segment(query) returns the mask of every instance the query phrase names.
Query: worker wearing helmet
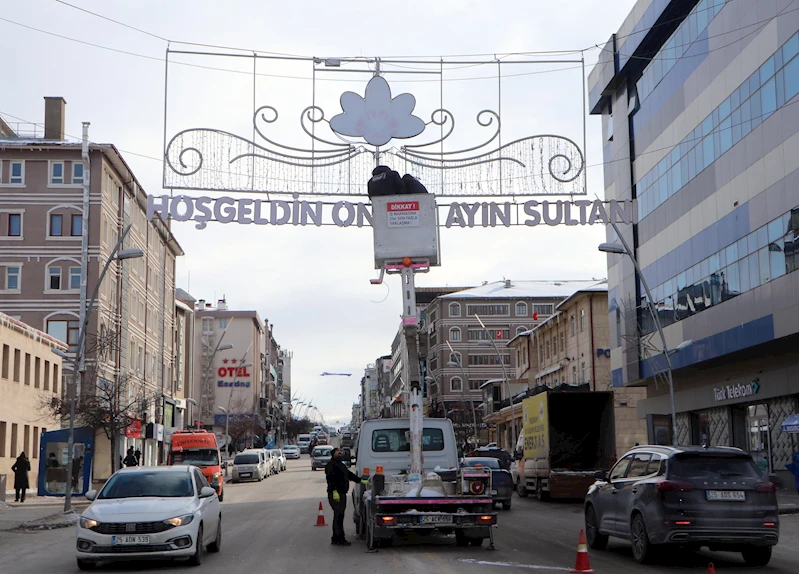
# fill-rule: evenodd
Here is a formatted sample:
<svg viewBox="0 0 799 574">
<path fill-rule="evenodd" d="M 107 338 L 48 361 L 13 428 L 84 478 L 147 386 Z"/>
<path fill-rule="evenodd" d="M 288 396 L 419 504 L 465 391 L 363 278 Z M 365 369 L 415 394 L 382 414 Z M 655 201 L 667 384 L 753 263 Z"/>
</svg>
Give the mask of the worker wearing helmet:
<svg viewBox="0 0 799 574">
<path fill-rule="evenodd" d="M 334 513 L 332 526 L 333 532 L 331 543 L 335 545 L 348 546 L 352 544 L 345 539 L 343 523 L 346 507 L 346 499 L 349 488 L 349 482 L 359 482 L 368 486 L 368 481 L 362 479 L 347 469 L 342 460 L 342 451 L 338 448 L 334 448 L 331 453 L 331 458 L 325 468 L 327 483 L 328 500 Z"/>
</svg>

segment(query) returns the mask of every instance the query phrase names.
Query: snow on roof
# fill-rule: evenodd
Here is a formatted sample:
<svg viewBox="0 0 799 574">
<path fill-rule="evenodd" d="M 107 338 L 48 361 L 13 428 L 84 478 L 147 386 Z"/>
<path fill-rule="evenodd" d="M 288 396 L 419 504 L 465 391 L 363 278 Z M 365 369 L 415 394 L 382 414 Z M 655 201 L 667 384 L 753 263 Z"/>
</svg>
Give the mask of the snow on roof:
<svg viewBox="0 0 799 574">
<path fill-rule="evenodd" d="M 478 299 L 504 298 L 511 299 L 538 298 L 565 298 L 580 290 L 585 290 L 598 285 L 597 280 L 544 280 L 498 281 L 489 283 L 476 287 L 440 296 L 443 299 L 465 299 L 469 298 Z"/>
<path fill-rule="evenodd" d="M 581 293 L 608 293 L 608 288 L 607 281 L 603 281 L 592 286 L 585 288 L 579 289 L 567 297 L 556 306 L 556 309 L 559 309 L 567 304 L 568 300 L 569 301 Z"/>
</svg>

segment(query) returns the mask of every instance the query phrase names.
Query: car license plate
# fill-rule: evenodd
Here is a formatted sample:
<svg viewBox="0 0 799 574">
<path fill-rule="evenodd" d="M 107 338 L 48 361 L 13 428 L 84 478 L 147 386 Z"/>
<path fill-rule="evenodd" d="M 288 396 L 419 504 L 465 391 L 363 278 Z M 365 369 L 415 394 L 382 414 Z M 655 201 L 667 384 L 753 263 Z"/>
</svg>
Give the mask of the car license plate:
<svg viewBox="0 0 799 574">
<path fill-rule="evenodd" d="M 112 536 L 112 545 L 143 545 L 150 544 L 150 536 L 146 535 L 138 535 L 136 536 Z"/>
<path fill-rule="evenodd" d="M 251 477 L 252 474 L 250 473 L 241 473 L 241 477 Z"/>
<path fill-rule="evenodd" d="M 491 495 L 494 496 L 498 494 L 498 491 L 496 490 L 491 490 Z"/>
<path fill-rule="evenodd" d="M 708 490 L 706 492 L 707 500 L 712 501 L 745 501 L 746 499 L 744 491 L 726 491 Z"/>
<path fill-rule="evenodd" d="M 453 522 L 453 517 L 446 515 L 429 515 L 425 516 L 420 516 L 420 524 L 448 524 Z"/>
</svg>

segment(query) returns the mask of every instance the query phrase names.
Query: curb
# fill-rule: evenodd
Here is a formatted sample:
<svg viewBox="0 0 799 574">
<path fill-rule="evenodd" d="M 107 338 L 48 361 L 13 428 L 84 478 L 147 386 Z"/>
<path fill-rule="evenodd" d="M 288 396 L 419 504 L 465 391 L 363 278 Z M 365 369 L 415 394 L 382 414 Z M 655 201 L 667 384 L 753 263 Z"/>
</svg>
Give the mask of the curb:
<svg viewBox="0 0 799 574">
<path fill-rule="evenodd" d="M 50 530 L 70 527 L 75 525 L 78 521 L 80 517 L 80 514 L 73 512 L 71 514 L 67 515 L 60 513 L 42 519 L 29 521 L 23 523 L 13 530 L 33 531 L 46 530 Z M 39 520 L 52 519 L 55 518 L 60 518 L 60 520 L 51 522 L 41 522 Z"/>
<path fill-rule="evenodd" d="M 778 510 L 778 514 L 781 515 L 792 515 L 799 514 L 799 506 L 792 505 L 789 507 L 781 508 Z"/>
</svg>

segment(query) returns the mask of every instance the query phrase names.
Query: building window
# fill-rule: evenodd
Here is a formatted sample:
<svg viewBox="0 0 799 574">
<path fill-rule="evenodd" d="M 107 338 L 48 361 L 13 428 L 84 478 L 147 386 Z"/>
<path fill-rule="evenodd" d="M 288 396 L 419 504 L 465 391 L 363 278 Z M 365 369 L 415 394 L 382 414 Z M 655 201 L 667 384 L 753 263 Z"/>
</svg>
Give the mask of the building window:
<svg viewBox="0 0 799 574">
<path fill-rule="evenodd" d="M 84 184 L 84 166 L 82 162 L 72 162 L 72 184 Z"/>
<path fill-rule="evenodd" d="M 561 333 L 560 336 L 560 344 L 562 352 L 566 353 L 565 338 L 565 333 Z"/>
<path fill-rule="evenodd" d="M 523 302 L 518 302 L 517 304 L 516 302 L 515 310 L 516 316 L 527 316 L 527 304 Z"/>
<path fill-rule="evenodd" d="M 546 341 L 546 358 L 549 359 L 550 357 L 551 346 L 550 345 L 550 341 Z"/>
<path fill-rule="evenodd" d="M 3 378 L 8 379 L 9 375 L 10 351 L 10 347 L 4 344 L 2 347 L 2 370 L 0 371 L 0 375 Z"/>
<path fill-rule="evenodd" d="M 509 339 L 510 330 L 506 328 L 502 328 L 489 331 L 481 328 L 479 329 L 469 329 L 467 334 L 469 342 L 470 341 L 489 340 L 496 339 L 504 340 Z"/>
<path fill-rule="evenodd" d="M 214 329 L 213 328 L 213 318 L 209 317 L 202 317 L 202 329 L 203 333 L 207 333 L 208 334 L 213 333 Z"/>
<path fill-rule="evenodd" d="M 64 162 L 51 162 L 50 184 L 64 184 Z"/>
<path fill-rule="evenodd" d="M 452 392 L 461 392 L 462 390 L 462 381 L 460 377 L 453 377 L 450 381 L 450 387 Z"/>
<path fill-rule="evenodd" d="M 34 447 L 32 450 L 32 458 L 34 459 L 38 458 L 39 442 L 39 427 L 34 425 L 33 430 L 33 443 Z"/>
<path fill-rule="evenodd" d="M 5 269 L 6 272 L 5 277 L 5 290 L 20 290 L 20 280 L 21 268 L 18 266 L 7 266 Z"/>
<path fill-rule="evenodd" d="M 498 315 L 501 316 L 505 316 L 509 315 L 509 305 L 505 304 L 493 304 L 487 305 L 467 305 L 467 315 L 492 316 Z"/>
<path fill-rule="evenodd" d="M 461 315 L 461 307 L 459 303 L 450 303 L 449 308 L 449 316 L 452 317 L 460 317 Z"/>
<path fill-rule="evenodd" d="M 576 384 L 578 382 L 577 379 L 577 367 L 575 364 L 572 368 L 572 383 Z"/>
<path fill-rule="evenodd" d="M 47 333 L 57 339 L 68 344 L 70 352 L 76 352 L 79 333 L 79 320 L 47 320 Z"/>
<path fill-rule="evenodd" d="M 557 336 L 553 336 L 552 341 L 553 354 L 556 358 L 558 354 Z"/>
<path fill-rule="evenodd" d="M 586 383 L 586 363 L 582 361 L 581 366 L 581 383 Z"/>
<path fill-rule="evenodd" d="M 57 266 L 48 267 L 49 287 L 50 290 L 61 290 L 61 268 Z"/>
<path fill-rule="evenodd" d="M 21 360 L 21 353 L 19 349 L 15 349 L 14 352 L 13 378 L 14 382 L 20 382 Z"/>
<path fill-rule="evenodd" d="M 72 214 L 71 217 L 71 236 L 82 236 L 82 227 L 83 219 L 82 214 Z"/>
<path fill-rule="evenodd" d="M 584 331 L 585 323 L 585 310 L 581 308 L 580 313 L 580 331 L 582 332 Z"/>
<path fill-rule="evenodd" d="M 81 276 L 81 267 L 69 267 L 69 289 L 76 290 L 80 290 Z"/>
<path fill-rule="evenodd" d="M 25 371 L 24 378 L 24 384 L 30 386 L 31 372 L 31 356 L 28 352 L 25 355 L 25 360 L 24 367 Z"/>
<path fill-rule="evenodd" d="M 18 453 L 18 423 L 12 423 L 11 438 L 11 443 L 10 454 L 12 458 L 16 457 Z"/>
<path fill-rule="evenodd" d="M 457 352 L 454 352 L 449 354 L 449 362 L 451 363 L 455 363 L 456 366 L 460 366 L 462 364 L 461 361 L 461 354 Z"/>
<path fill-rule="evenodd" d="M 493 366 L 500 365 L 500 361 L 497 354 L 470 354 L 468 357 L 468 364 L 471 366 Z M 501 355 L 503 365 L 510 365 L 510 355 L 508 354 Z"/>
<path fill-rule="evenodd" d="M 24 184 L 24 162 L 11 162 L 11 170 L 9 182 L 11 184 L 16 184 L 20 185 Z"/>
<path fill-rule="evenodd" d="M 228 325 L 228 319 L 224 318 L 220 319 L 219 320 L 219 325 L 220 329 L 227 329 Z"/>
<path fill-rule="evenodd" d="M 575 336 L 576 332 L 575 331 L 575 317 L 573 314 L 570 318 L 570 332 L 571 336 Z"/>
<path fill-rule="evenodd" d="M 41 364 L 41 360 L 39 357 L 35 357 L 34 366 L 34 388 L 40 388 Z"/>
<path fill-rule="evenodd" d="M 454 342 L 458 342 L 462 340 L 462 336 L 461 329 L 458 327 L 452 327 L 449 331 L 449 340 Z"/>
<path fill-rule="evenodd" d="M 9 213 L 8 216 L 8 237 L 22 237 L 22 214 L 18 213 Z"/>
<path fill-rule="evenodd" d="M 533 305 L 533 309 L 534 313 L 541 315 L 550 315 L 554 313 L 554 304 L 537 304 Z"/>
<path fill-rule="evenodd" d="M 63 216 L 60 214 L 51 214 L 49 222 L 50 224 L 50 236 L 59 237 L 63 235 Z"/>
</svg>

